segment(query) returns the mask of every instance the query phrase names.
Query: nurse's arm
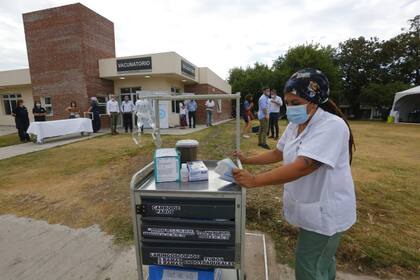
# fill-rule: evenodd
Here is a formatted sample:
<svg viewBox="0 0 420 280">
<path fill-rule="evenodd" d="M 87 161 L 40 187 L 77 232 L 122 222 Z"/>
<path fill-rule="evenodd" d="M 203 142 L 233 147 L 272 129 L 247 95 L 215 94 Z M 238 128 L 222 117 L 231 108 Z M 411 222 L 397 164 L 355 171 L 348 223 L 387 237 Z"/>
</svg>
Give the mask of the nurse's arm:
<svg viewBox="0 0 420 280">
<path fill-rule="evenodd" d="M 254 156 L 241 159 L 242 164 L 250 164 L 257 165 L 270 164 L 279 162 L 283 160 L 283 152 L 277 149 L 272 149 L 274 150 L 267 151 Z"/>
<path fill-rule="evenodd" d="M 290 182 L 298 179 L 304 176 L 308 175 L 316 170 L 322 163 L 307 157 L 299 156 L 295 161 L 289 164 L 281 166 L 270 171 L 256 175 L 255 180 L 256 187 L 277 184 L 282 184 Z"/>
<path fill-rule="evenodd" d="M 241 185 L 248 188 L 255 187 L 260 187 L 277 184 L 282 184 L 290 182 L 296 180 L 313 172 L 323 164 L 308 157 L 299 156 L 295 161 L 289 164 L 281 166 L 267 172 L 261 173 L 257 175 L 253 175 L 245 170 L 241 170 L 237 169 L 234 173 L 235 180 Z"/>
</svg>

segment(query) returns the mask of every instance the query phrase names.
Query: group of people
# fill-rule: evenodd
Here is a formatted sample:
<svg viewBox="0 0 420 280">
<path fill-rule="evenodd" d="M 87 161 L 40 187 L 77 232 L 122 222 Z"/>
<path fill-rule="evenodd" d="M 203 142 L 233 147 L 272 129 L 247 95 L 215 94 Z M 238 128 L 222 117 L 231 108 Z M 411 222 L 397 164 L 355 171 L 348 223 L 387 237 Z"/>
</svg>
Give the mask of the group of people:
<svg viewBox="0 0 420 280">
<path fill-rule="evenodd" d="M 276 90 L 265 87 L 261 96 L 258 101 L 258 115 L 257 115 L 260 125 L 258 135 L 258 146 L 266 149 L 270 149 L 266 141 L 267 137 L 272 138 L 276 140 L 279 138 L 279 127 L 278 122 L 280 118 L 280 111 L 283 104 L 282 98 L 278 96 Z M 251 122 L 254 116 L 253 110 L 254 108 L 253 98 L 250 94 L 245 97 L 243 105 L 243 118 L 245 122 L 245 125 L 243 133 L 243 138 L 250 138 L 249 133 L 252 127 L 252 123 Z"/>
<path fill-rule="evenodd" d="M 31 140 L 29 135 L 27 132 L 30 122 L 29 117 L 28 110 L 25 106 L 23 100 L 18 100 L 16 106 L 12 111 L 12 115 L 15 119 L 15 124 L 18 131 L 19 138 L 21 142 L 28 142 Z M 92 122 L 93 132 L 95 133 L 99 131 L 101 126 L 100 117 L 100 112 L 98 104 L 98 101 L 96 97 L 92 97 L 88 111 L 88 112 L 92 114 Z M 37 100 L 32 110 L 35 122 L 42 122 L 46 121 L 47 112 L 39 100 Z M 65 109 L 68 114 L 68 118 L 71 119 L 80 117 L 80 109 L 75 101 L 71 101 L 70 106 Z"/>
<path fill-rule="evenodd" d="M 180 126 L 181 129 L 185 129 L 188 125 L 189 128 L 195 128 L 196 126 L 197 111 L 198 105 L 196 101 L 194 100 L 186 100 L 184 103 L 180 102 L 179 104 Z M 206 123 L 207 127 L 212 126 L 213 124 L 213 112 L 215 108 L 216 105 L 214 100 L 208 100 L 205 102 L 206 118 Z M 187 121 L 187 115 L 188 117 L 188 124 Z"/>
</svg>

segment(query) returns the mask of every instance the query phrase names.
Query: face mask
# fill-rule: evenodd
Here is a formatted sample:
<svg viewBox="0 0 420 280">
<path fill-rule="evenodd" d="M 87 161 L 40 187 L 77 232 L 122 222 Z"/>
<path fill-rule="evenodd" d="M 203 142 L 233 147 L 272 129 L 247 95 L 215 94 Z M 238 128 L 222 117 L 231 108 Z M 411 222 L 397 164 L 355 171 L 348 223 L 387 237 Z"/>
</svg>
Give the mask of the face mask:
<svg viewBox="0 0 420 280">
<path fill-rule="evenodd" d="M 307 113 L 307 104 L 305 104 L 303 105 L 287 106 L 287 110 L 286 112 L 287 118 L 291 123 L 298 124 L 302 124 L 306 122 L 308 120 L 309 116 Z"/>
<path fill-rule="evenodd" d="M 41 104 L 36 104 L 36 108 L 37 106 L 38 108 L 41 107 Z"/>
</svg>

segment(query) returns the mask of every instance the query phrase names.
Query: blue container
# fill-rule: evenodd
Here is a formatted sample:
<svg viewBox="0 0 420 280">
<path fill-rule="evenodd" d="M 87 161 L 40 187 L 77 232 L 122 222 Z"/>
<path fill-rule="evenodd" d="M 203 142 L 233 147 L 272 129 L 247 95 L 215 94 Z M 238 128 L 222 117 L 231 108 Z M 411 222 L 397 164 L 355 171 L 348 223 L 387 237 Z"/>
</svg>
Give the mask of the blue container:
<svg viewBox="0 0 420 280">
<path fill-rule="evenodd" d="M 149 265 L 149 280 L 162 280 L 164 275 L 173 277 L 171 279 L 187 279 L 208 280 L 221 280 L 221 271 L 217 269 L 199 269 L 185 268 L 165 266 Z"/>
</svg>

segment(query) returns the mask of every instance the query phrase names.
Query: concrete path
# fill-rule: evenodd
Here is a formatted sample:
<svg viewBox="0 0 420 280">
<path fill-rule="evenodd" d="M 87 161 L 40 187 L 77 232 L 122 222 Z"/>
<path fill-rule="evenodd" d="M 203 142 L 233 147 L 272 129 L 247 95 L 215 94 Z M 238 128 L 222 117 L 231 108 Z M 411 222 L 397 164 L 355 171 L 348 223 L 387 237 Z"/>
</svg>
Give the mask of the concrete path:
<svg viewBox="0 0 420 280">
<path fill-rule="evenodd" d="M 107 133 L 101 132 L 99 133 L 95 133 L 88 136 L 80 136 L 80 134 L 60 137 L 53 138 L 55 139 L 48 140 L 43 144 L 38 144 L 31 142 L 4 147 L 0 148 L 0 160 L 9 158 L 21 155 L 43 150 L 64 145 L 93 138 Z"/>
<path fill-rule="evenodd" d="M 178 127 L 165 129 L 161 129 L 160 132 L 161 135 L 184 135 L 192 133 L 201 131 L 207 128 L 209 128 L 205 125 L 197 125 L 196 128 L 189 128 L 181 129 Z M 229 120 L 224 120 L 219 122 L 215 122 L 214 121 L 213 126 L 219 125 L 230 121 L 233 119 L 227 119 Z M 150 129 L 145 129 L 144 131 L 145 133 L 149 134 L 153 131 Z M 122 131 L 120 128 L 119 131 Z"/>
<path fill-rule="evenodd" d="M 10 134 L 17 133 L 17 131 L 15 127 L 13 126 L 0 125 L 0 136 L 8 135 Z"/>
<path fill-rule="evenodd" d="M 110 133 L 110 129 L 102 129 L 101 132 L 82 137 L 79 134 L 75 135 L 56 137 L 52 139 L 47 139 L 44 144 L 27 143 L 9 146 L 0 148 L 0 160 L 9 158 L 25 154 L 43 150 L 72 143 L 89 139 L 105 134 Z M 191 128 L 182 129 L 178 128 L 161 129 L 161 135 L 185 135 L 203 130 L 208 127 L 205 125 L 197 125 L 195 129 Z M 214 123 L 214 125 L 218 125 L 230 121 L 230 119 L 219 122 Z M 8 132 L 7 128 L 1 127 L 0 131 Z M 122 134 L 124 134 L 124 131 L 121 127 L 117 130 Z M 151 133 L 151 129 L 145 129 L 145 133 L 147 134 Z"/>
<path fill-rule="evenodd" d="M 0 275 L 2 280 L 53 280 L 57 279 L 64 280 L 104 280 L 137 279 L 135 252 L 133 247 L 125 248 L 118 248 L 112 244 L 112 237 L 101 232 L 98 226 L 81 229 L 73 229 L 60 225 L 50 225 L 45 222 L 26 218 L 21 218 L 11 215 L 1 215 L 0 220 Z M 246 254 L 245 269 L 248 280 L 265 280 L 264 267 L 264 249 L 261 236 L 255 235 L 246 235 Z M 273 242 L 268 238 L 266 238 L 269 280 L 294 279 L 294 271 L 288 267 L 275 262 L 275 252 Z M 339 273 L 337 279 L 342 280 L 379 280 L 373 277 Z"/>
</svg>

